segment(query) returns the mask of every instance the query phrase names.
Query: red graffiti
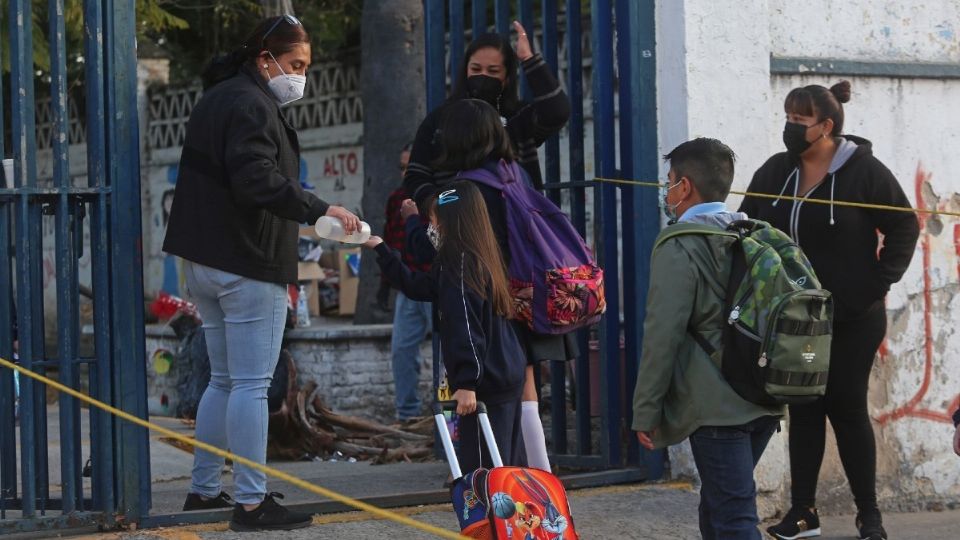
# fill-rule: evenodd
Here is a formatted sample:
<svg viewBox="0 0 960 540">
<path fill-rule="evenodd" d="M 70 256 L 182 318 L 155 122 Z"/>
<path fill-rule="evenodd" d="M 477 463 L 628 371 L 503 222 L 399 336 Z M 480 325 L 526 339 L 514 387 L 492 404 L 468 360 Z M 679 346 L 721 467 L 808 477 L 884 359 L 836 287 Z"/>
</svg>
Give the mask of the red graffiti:
<svg viewBox="0 0 960 540">
<path fill-rule="evenodd" d="M 954 225 L 954 240 L 955 252 L 958 258 L 958 276 L 960 276 L 960 223 Z"/>
<path fill-rule="evenodd" d="M 350 151 L 330 155 L 324 158 L 324 176 L 331 176 L 335 177 L 347 175 L 355 175 L 358 171 L 358 157 L 356 151 Z"/>
<path fill-rule="evenodd" d="M 876 421 L 882 425 L 908 417 L 916 418 L 952 424 L 951 412 L 960 406 L 960 395 L 953 399 L 944 412 L 921 407 L 921 403 L 929 391 L 932 378 L 934 354 L 934 347 L 932 313 L 932 288 L 930 275 L 931 257 L 930 235 L 926 231 L 925 220 L 918 212 L 917 216 L 920 224 L 923 262 L 924 342 L 924 365 L 923 378 L 919 389 L 907 403 L 877 417 Z M 918 209 L 927 209 L 923 196 L 923 187 L 933 175 L 923 170 L 922 164 L 918 164 L 915 179 L 916 200 Z M 954 227 L 954 240 L 958 257 L 960 257 L 960 245 L 958 241 L 960 233 L 960 224 Z M 883 353 L 887 352 L 884 342 Z"/>
</svg>

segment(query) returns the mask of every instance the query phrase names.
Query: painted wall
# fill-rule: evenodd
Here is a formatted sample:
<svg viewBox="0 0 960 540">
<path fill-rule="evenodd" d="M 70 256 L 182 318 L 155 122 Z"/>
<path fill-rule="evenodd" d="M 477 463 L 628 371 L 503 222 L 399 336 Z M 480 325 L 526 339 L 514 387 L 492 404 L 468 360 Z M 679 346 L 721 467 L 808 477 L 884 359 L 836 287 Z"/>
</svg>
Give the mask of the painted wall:
<svg viewBox="0 0 960 540">
<path fill-rule="evenodd" d="M 881 62 L 959 62 L 960 48 L 956 35 L 960 22 L 960 5 L 950 0 L 903 2 L 861 0 L 841 3 L 818 0 L 800 3 L 786 0 L 722 1 L 690 0 L 683 2 L 660 2 L 660 99 L 661 141 L 664 152 L 688 137 L 711 136 L 729 144 L 739 156 L 734 189 L 745 189 L 755 169 L 782 147 L 783 99 L 792 87 L 810 84 L 832 85 L 841 77 L 816 75 L 770 76 L 770 56 L 797 56 Z M 960 400 L 960 340 L 955 331 L 960 317 L 956 298 L 960 260 L 960 222 L 954 217 L 922 219 L 923 233 L 910 268 L 888 297 L 889 336 L 876 361 L 871 380 L 870 405 L 878 446 L 878 493 L 883 507 L 905 509 L 935 507 L 960 503 L 960 463 L 951 448 L 952 425 L 948 417 Z M 960 128 L 960 80 L 921 80 L 848 76 L 854 93 L 846 108 L 846 131 L 872 140 L 875 155 L 891 169 L 914 205 L 955 211 L 960 209 L 960 178 L 951 172 L 960 169 Z M 773 440 L 758 469 L 758 483 L 763 493 L 761 512 L 785 508 L 787 481 L 786 432 Z M 829 511 L 852 510 L 852 497 L 831 442 L 820 479 L 819 504 Z M 691 474 L 692 465 L 683 449 L 673 450 L 675 470 Z M 739 198 L 731 197 L 731 207 L 739 204 Z"/>
</svg>

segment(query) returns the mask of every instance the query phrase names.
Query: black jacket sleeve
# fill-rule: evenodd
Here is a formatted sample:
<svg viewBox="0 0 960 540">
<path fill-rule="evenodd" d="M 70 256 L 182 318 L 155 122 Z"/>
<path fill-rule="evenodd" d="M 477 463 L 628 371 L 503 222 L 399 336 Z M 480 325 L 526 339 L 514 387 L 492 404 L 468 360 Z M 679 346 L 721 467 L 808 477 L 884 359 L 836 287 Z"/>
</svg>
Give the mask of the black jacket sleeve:
<svg viewBox="0 0 960 540">
<path fill-rule="evenodd" d="M 475 391 L 483 377 L 483 364 L 488 344 L 484 332 L 483 317 L 486 307 L 486 301 L 465 285 L 459 274 L 448 270 L 439 273 L 439 288 L 441 292 L 436 301 L 442 322 L 441 331 L 441 344 L 443 352 L 443 361 L 454 388 Z"/>
<path fill-rule="evenodd" d="M 759 210 L 758 206 L 760 199 L 755 197 L 745 196 L 742 201 L 738 211 L 745 213 L 752 218 L 756 218 Z M 761 171 L 763 171 L 763 166 L 755 172 L 751 181 L 746 191 L 752 193 L 756 193 L 761 192 Z"/>
<path fill-rule="evenodd" d="M 434 171 L 431 164 L 438 158 L 438 151 L 435 139 L 440 114 L 439 108 L 427 115 L 418 128 L 413 145 L 408 166 L 403 182 L 404 187 L 419 207 L 425 208 L 427 200 L 438 191 L 434 183 Z"/>
<path fill-rule="evenodd" d="M 418 264 L 428 264 L 432 263 L 437 254 L 436 250 L 430 241 L 426 231 L 428 227 L 421 220 L 419 215 L 412 215 L 406 220 L 405 225 L 406 248 L 408 253 L 412 255 Z"/>
<path fill-rule="evenodd" d="M 407 297 L 416 301 L 433 302 L 437 294 L 437 280 L 433 272 L 429 273 L 412 271 L 403 262 L 399 254 L 382 242 L 376 249 L 378 256 L 377 262 L 381 268 L 382 273 L 393 287 L 399 290 Z"/>
<path fill-rule="evenodd" d="M 297 179 L 285 177 L 279 172 L 276 161 L 278 150 L 277 140 L 286 135 L 275 111 L 258 101 L 240 99 L 237 103 L 225 130 L 224 165 L 236 203 L 241 206 L 265 209 L 276 216 L 300 223 L 313 223 L 327 212 L 329 205 L 311 193 L 304 191 Z"/>
<path fill-rule="evenodd" d="M 548 138 L 561 130 L 569 118 L 571 110 L 569 100 L 551 69 L 540 54 L 536 54 L 522 63 L 524 74 L 534 96 L 533 101 L 527 104 L 509 119 L 507 128 L 515 144 L 529 138 L 535 141 L 536 146 L 540 146 Z"/>
<path fill-rule="evenodd" d="M 885 210 L 870 210 L 869 212 L 875 226 L 884 235 L 883 246 L 879 253 L 879 267 L 884 289 L 889 289 L 890 285 L 899 281 L 907 269 L 913 257 L 920 232 L 918 219 L 915 213 Z M 872 192 L 867 200 L 879 204 L 905 208 L 911 208 L 910 203 L 898 182 L 890 170 L 879 161 L 875 161 L 869 185 Z"/>
</svg>

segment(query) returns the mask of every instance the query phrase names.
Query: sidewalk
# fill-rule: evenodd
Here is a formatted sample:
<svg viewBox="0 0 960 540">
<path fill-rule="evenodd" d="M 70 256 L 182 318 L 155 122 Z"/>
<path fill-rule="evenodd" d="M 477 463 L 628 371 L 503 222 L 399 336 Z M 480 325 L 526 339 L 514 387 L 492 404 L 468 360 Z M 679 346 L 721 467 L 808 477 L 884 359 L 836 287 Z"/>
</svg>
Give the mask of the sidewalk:
<svg viewBox="0 0 960 540">
<path fill-rule="evenodd" d="M 646 485 L 639 484 L 570 491 L 570 500 L 578 531 L 582 538 L 699 539 L 697 523 L 698 496 L 686 483 Z M 448 473 L 444 463 L 400 463 L 376 466 L 365 463 L 327 462 L 283 462 L 271 464 L 293 475 L 353 497 L 404 497 L 403 493 L 426 492 L 442 495 L 440 488 Z M 432 535 L 355 512 L 315 516 L 314 527 L 289 533 L 237 534 L 227 530 L 228 510 L 218 516 L 220 523 L 144 530 L 135 532 L 92 535 L 81 537 L 115 540 L 200 539 L 231 539 L 254 540 L 263 538 L 428 539 Z M 151 435 L 153 516 L 178 513 L 188 489 L 192 455 Z M 951 511 L 885 515 L 885 524 L 892 540 L 913 540 L 936 538 L 956 538 L 960 519 L 960 509 Z M 433 525 L 454 531 L 458 524 L 448 503 L 401 508 L 396 511 Z M 854 538 L 854 516 L 823 516 L 824 540 Z M 268 489 L 286 494 L 284 503 L 297 504 L 316 502 L 322 499 L 282 482 L 268 480 Z M 191 429 L 178 420 L 154 417 L 153 421 L 179 432 L 190 433 Z M 59 448 L 53 437 L 49 449 L 51 465 L 58 463 Z M 59 467 L 51 466 L 51 481 L 55 487 L 59 480 Z M 232 491 L 232 475 L 224 474 L 225 490 Z"/>
<path fill-rule="evenodd" d="M 698 539 L 699 535 L 696 522 L 698 495 L 685 484 L 635 485 L 580 490 L 569 493 L 578 532 L 584 539 L 628 538 L 635 539 Z M 229 531 L 224 523 L 84 537 L 89 540 L 154 540 L 161 539 L 198 540 L 255 540 L 271 538 L 300 539 L 324 538 L 337 539 L 380 539 L 384 538 L 429 539 L 433 536 L 406 527 L 354 512 L 316 517 L 312 528 L 282 533 L 250 533 L 240 534 Z M 885 524 L 892 540 L 915 540 L 937 538 L 955 538 L 960 519 L 960 509 L 951 511 L 885 515 Z M 448 505 L 437 505 L 400 509 L 399 512 L 430 524 L 456 531 L 457 521 Z M 828 516 L 823 518 L 824 540 L 854 539 L 853 516 Z"/>
</svg>

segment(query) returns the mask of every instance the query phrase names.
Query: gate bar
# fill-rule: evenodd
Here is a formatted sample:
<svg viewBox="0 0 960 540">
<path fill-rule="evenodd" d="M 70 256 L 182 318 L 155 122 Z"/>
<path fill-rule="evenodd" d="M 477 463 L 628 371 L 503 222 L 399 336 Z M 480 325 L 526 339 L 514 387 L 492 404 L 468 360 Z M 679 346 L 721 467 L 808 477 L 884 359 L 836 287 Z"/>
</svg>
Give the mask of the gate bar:
<svg viewBox="0 0 960 540">
<path fill-rule="evenodd" d="M 571 113 L 568 125 L 569 179 L 571 183 L 582 184 L 585 180 L 583 103 L 582 58 L 582 27 L 581 0 L 566 0 L 567 75 L 567 91 L 571 107 Z M 575 369 L 576 391 L 576 454 L 582 456 L 592 454 L 592 431 L 590 411 L 591 391 L 589 361 L 589 330 L 583 330 L 576 334 L 579 352 Z M 573 187 L 570 191 L 571 218 L 574 225 L 582 236 L 586 239 L 586 193 L 584 187 Z"/>
<path fill-rule="evenodd" d="M 96 364 L 90 367 L 91 393 L 102 401 L 113 403 L 112 370 L 110 366 L 112 345 L 111 330 L 109 276 L 110 266 L 108 227 L 108 189 L 105 167 L 106 159 L 105 120 L 104 62 L 102 44 L 103 34 L 102 7 L 101 0 L 84 0 L 84 47 L 85 69 L 87 164 L 87 185 L 98 190 L 97 196 L 90 204 L 90 238 L 92 287 L 94 292 L 93 313 Z M 92 493 L 94 508 L 115 509 L 115 461 L 113 443 L 115 420 L 106 411 L 90 410 L 90 434 L 92 454 Z"/>
<path fill-rule="evenodd" d="M 33 71 L 30 0 L 9 0 L 9 13 L 11 104 L 11 132 L 15 174 L 14 187 L 27 187 L 35 185 L 35 119 L 33 115 Z M 17 195 L 14 215 L 16 223 L 17 296 L 20 307 L 18 311 L 19 362 L 28 369 L 33 369 L 34 345 L 31 288 L 34 251 L 33 246 L 40 239 L 31 234 L 30 207 L 26 196 Z M 20 429 L 22 493 L 24 503 L 22 513 L 25 518 L 36 516 L 37 477 L 36 446 L 36 424 L 33 417 L 36 385 L 33 381 L 21 380 L 21 393 L 22 413 Z"/>
<path fill-rule="evenodd" d="M 59 368 L 59 380 L 76 389 L 79 378 L 74 360 L 77 355 L 74 327 L 78 318 L 77 298 L 73 295 L 77 280 L 75 269 L 75 246 L 71 225 L 71 197 L 61 190 L 56 207 L 55 218 L 56 223 L 57 325 Z M 51 81 L 50 90 L 53 126 L 52 149 L 54 184 L 62 190 L 70 186 L 68 147 L 69 120 L 67 105 L 67 87 L 65 29 L 63 0 L 50 0 L 49 5 Z M 81 471 L 77 464 L 80 460 L 79 408 L 75 399 L 65 395 L 58 395 L 61 468 L 62 512 L 69 513 L 77 509 L 77 502 L 83 499 Z"/>
<path fill-rule="evenodd" d="M 116 406 L 141 418 L 147 418 L 144 319 L 143 300 L 141 195 L 139 170 L 140 142 L 138 124 L 136 50 L 128 45 L 136 43 L 135 3 L 131 0 L 103 0 L 104 21 L 105 81 L 108 107 L 112 113 L 107 118 L 106 129 L 108 157 L 108 179 L 113 190 L 113 202 L 110 206 L 112 312 L 114 389 Z M 118 509 L 128 521 L 137 521 L 148 514 L 151 499 L 148 433 L 145 429 L 125 422 L 117 424 L 117 475 L 120 479 Z"/>
<path fill-rule="evenodd" d="M 601 323 L 600 339 L 601 351 L 600 373 L 603 392 L 601 432 L 602 448 L 608 467 L 619 467 L 622 462 L 621 439 L 621 403 L 619 358 L 620 354 L 620 303 L 619 299 L 617 186 L 605 184 L 600 187 L 600 250 L 603 263 L 607 312 Z M 613 21 L 611 0 L 592 0 L 593 85 L 595 168 L 599 176 L 616 175 L 613 93 Z"/>
</svg>

